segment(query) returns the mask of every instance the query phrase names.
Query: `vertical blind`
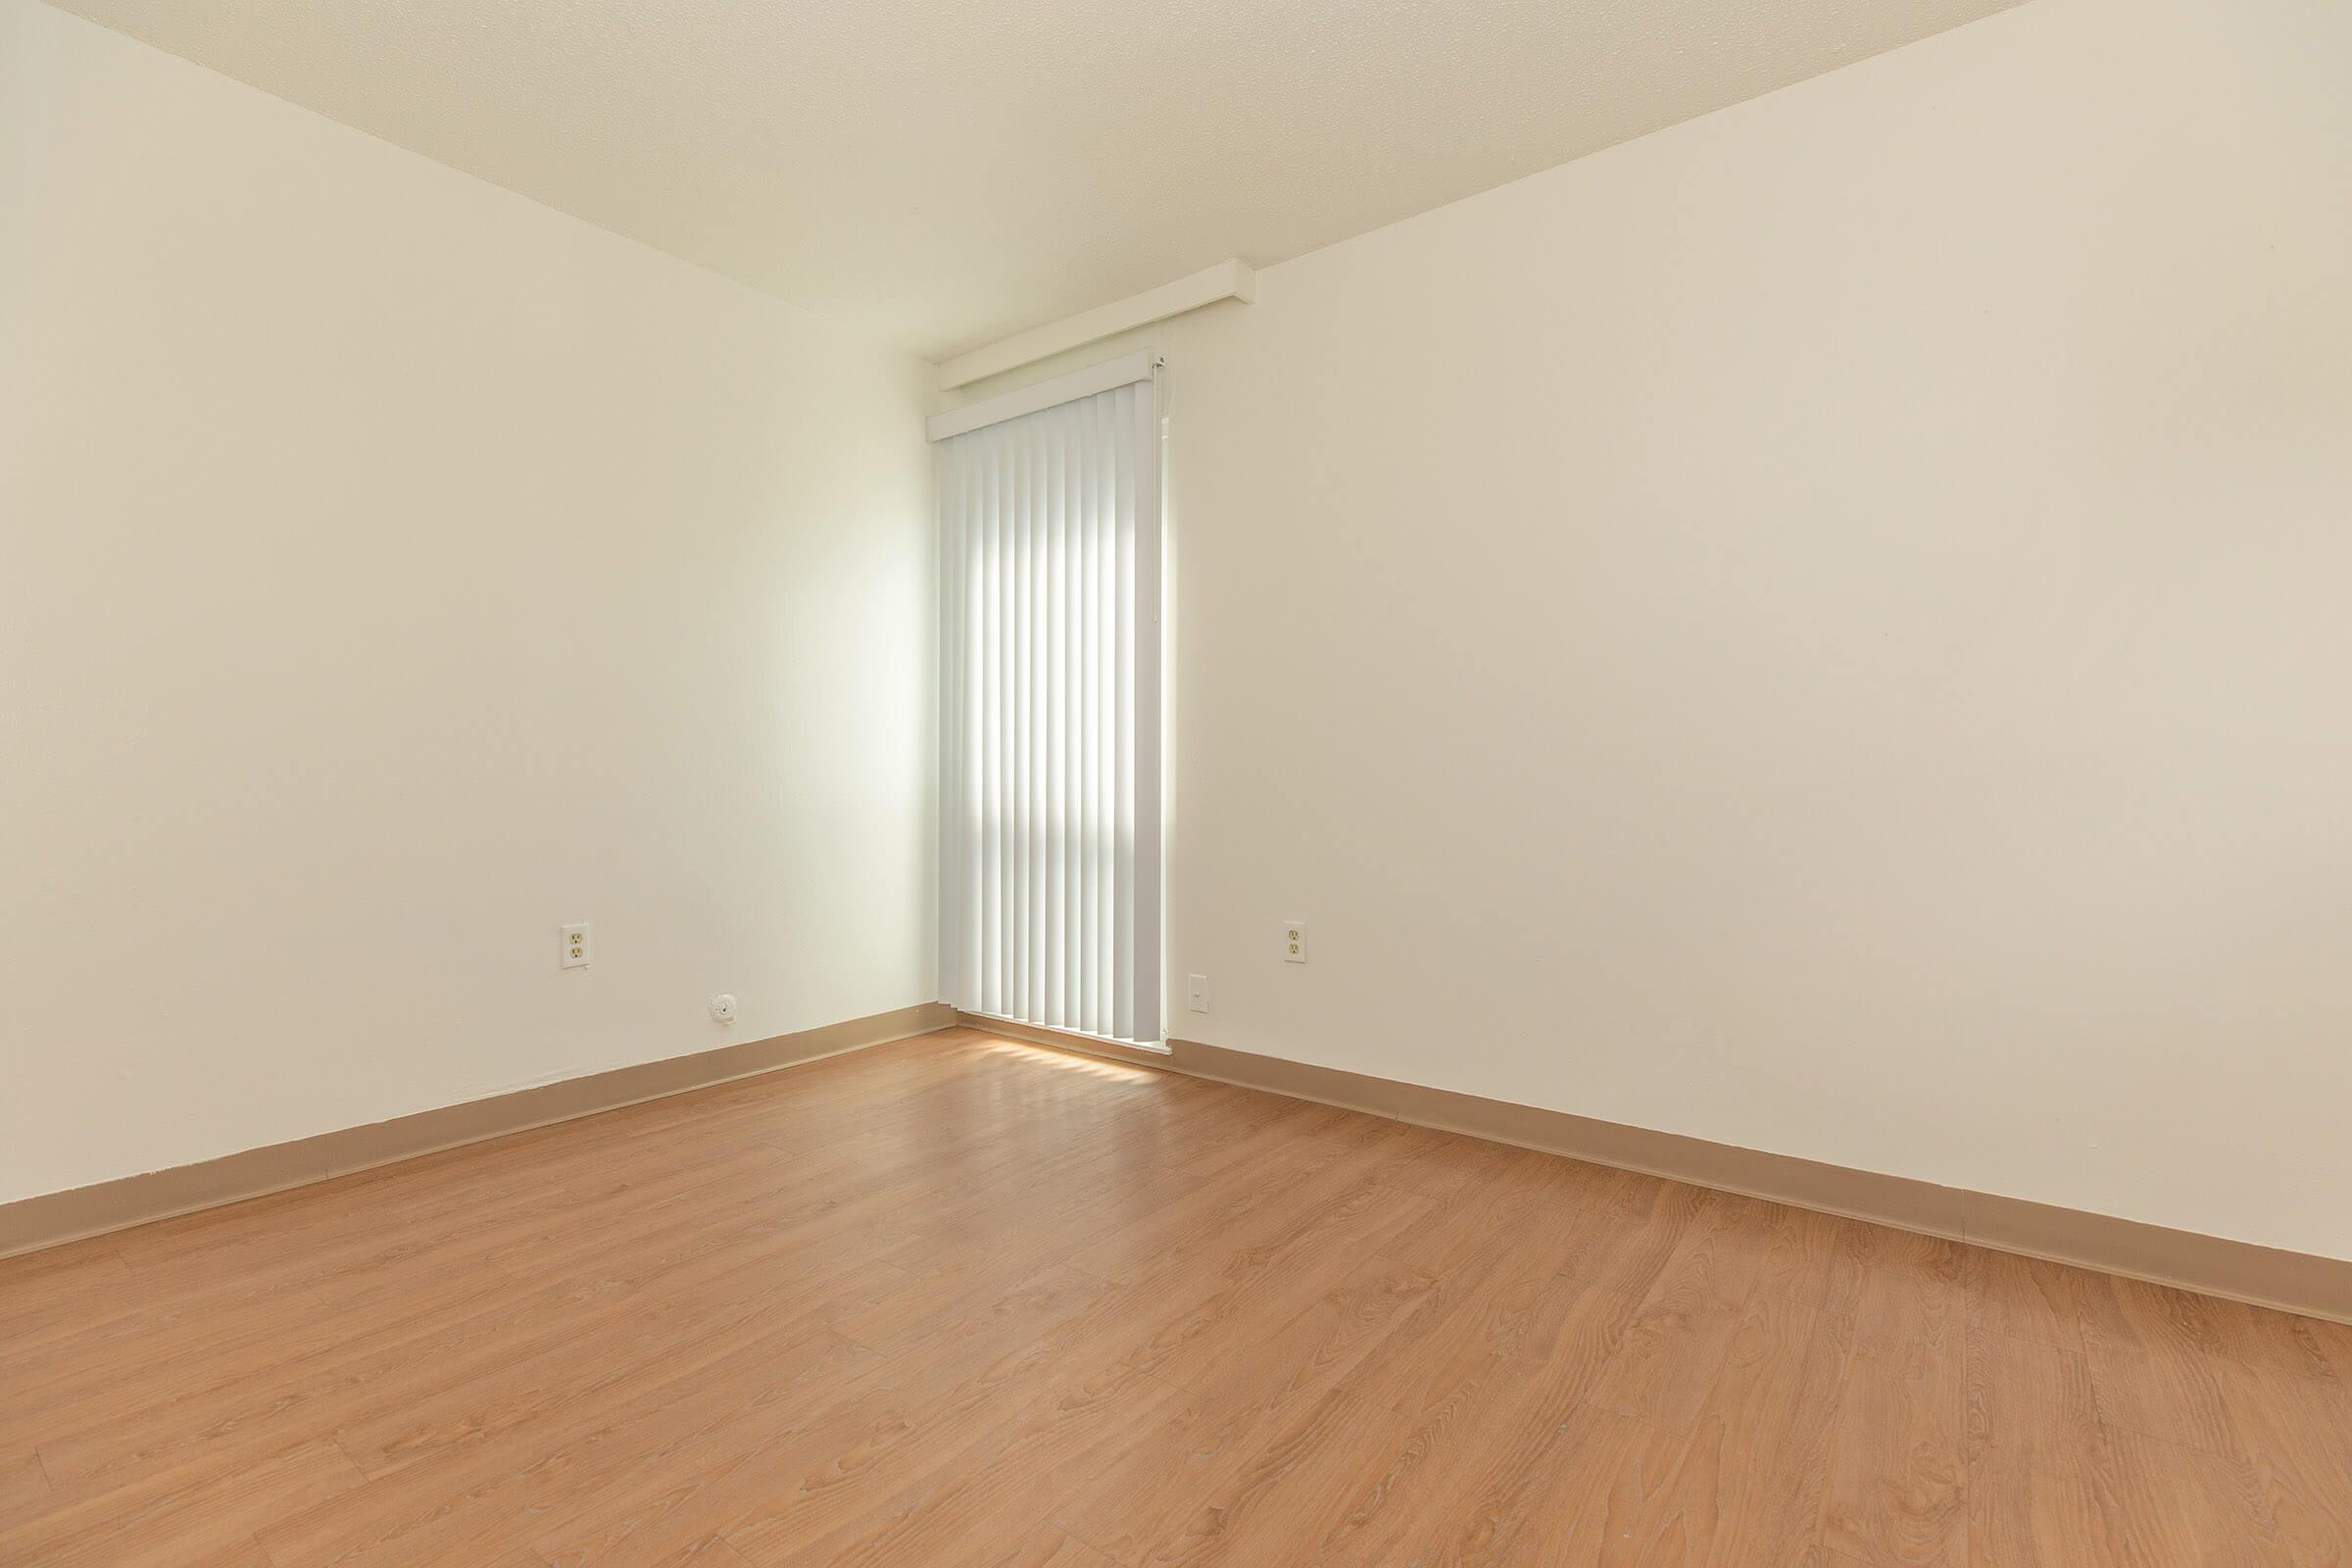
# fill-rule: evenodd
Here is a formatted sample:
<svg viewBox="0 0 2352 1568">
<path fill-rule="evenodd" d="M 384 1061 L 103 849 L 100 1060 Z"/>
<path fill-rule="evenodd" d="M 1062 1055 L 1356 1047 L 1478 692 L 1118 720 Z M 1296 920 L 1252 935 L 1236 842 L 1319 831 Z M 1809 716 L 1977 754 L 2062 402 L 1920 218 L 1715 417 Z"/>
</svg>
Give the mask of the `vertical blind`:
<svg viewBox="0 0 2352 1568">
<path fill-rule="evenodd" d="M 1160 441 L 1155 383 L 1148 354 L 1073 377 L 1083 394 L 984 424 L 938 441 L 942 576 L 941 956 L 943 999 L 963 1010 L 1125 1042 L 1159 1042 Z"/>
</svg>

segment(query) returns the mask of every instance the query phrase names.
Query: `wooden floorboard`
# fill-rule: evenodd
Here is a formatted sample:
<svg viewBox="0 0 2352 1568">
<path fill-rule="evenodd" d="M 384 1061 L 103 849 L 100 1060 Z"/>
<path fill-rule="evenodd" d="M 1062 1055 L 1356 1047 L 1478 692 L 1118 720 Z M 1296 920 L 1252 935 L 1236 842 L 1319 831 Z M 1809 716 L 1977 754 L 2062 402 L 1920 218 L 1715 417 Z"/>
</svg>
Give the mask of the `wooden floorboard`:
<svg viewBox="0 0 2352 1568">
<path fill-rule="evenodd" d="M 1620 1565 L 1624 1568 L 2135 1568 L 2226 1564 L 2352 1566 L 2352 1330 L 1212 1083 L 953 1030 L 0 1262 L 0 1564 L 7 1568 L 788 1568 L 811 1565 L 1145 1568 L 1149 1565 Z"/>
</svg>

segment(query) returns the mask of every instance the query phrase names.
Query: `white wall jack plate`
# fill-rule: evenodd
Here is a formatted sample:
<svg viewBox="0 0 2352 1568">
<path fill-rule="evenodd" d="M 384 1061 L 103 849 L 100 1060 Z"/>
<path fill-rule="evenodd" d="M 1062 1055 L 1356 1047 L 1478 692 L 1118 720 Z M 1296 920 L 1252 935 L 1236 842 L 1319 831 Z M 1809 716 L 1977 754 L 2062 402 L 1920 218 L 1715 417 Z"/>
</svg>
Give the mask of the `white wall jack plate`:
<svg viewBox="0 0 2352 1568">
<path fill-rule="evenodd" d="M 575 968 L 588 966 L 590 959 L 590 925 L 585 922 L 564 925 L 561 929 L 560 966 L 564 968 Z"/>
<path fill-rule="evenodd" d="M 732 1024 L 737 1017 L 737 999 L 731 994 L 718 994 L 711 999 L 709 1005 L 710 1016 L 719 1023 Z"/>
<path fill-rule="evenodd" d="M 1190 1010 L 1200 1013 L 1209 1012 L 1208 981 L 1206 976 L 1200 974 L 1188 975 L 1187 992 L 1187 1004 Z"/>
<path fill-rule="evenodd" d="M 1284 926 L 1284 958 L 1287 962 L 1304 964 L 1307 960 L 1307 941 L 1305 924 L 1299 921 L 1289 921 Z"/>
</svg>

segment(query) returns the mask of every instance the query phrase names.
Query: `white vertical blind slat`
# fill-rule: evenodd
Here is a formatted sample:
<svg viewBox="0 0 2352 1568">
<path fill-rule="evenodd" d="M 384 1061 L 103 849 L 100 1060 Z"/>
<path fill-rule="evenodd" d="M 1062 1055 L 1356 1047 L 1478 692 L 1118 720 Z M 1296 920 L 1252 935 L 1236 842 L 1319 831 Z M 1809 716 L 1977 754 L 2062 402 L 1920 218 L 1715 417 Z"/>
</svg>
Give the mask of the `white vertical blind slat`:
<svg viewBox="0 0 2352 1568">
<path fill-rule="evenodd" d="M 1158 1040 L 1158 438 L 1155 388 L 1146 379 L 956 435 L 940 443 L 941 639 L 941 956 L 943 997 L 961 1008 L 1117 1040 Z"/>
</svg>

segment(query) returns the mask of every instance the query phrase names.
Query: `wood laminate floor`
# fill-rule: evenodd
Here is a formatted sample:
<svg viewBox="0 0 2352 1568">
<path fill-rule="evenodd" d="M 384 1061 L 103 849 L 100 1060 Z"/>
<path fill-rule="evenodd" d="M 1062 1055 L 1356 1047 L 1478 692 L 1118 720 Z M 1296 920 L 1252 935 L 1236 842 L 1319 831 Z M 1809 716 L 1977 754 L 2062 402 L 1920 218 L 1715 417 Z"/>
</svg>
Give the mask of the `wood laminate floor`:
<svg viewBox="0 0 2352 1568">
<path fill-rule="evenodd" d="M 2352 1330 L 1207 1083 L 953 1031 L 0 1263 L 0 1563 L 26 1568 L 764 1568 L 870 1564 L 1048 1568 L 1181 1563 L 1735 1565 L 1739 1568 L 2352 1564 Z"/>
</svg>

